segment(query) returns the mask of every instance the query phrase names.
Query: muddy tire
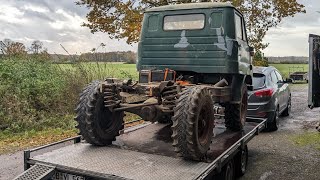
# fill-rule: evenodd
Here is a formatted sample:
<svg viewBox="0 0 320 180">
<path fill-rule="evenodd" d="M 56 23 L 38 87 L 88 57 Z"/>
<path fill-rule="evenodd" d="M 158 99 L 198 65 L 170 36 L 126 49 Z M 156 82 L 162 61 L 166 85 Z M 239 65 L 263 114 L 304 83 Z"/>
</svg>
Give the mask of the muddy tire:
<svg viewBox="0 0 320 180">
<path fill-rule="evenodd" d="M 225 106 L 225 124 L 227 128 L 233 131 L 238 131 L 242 130 L 245 124 L 246 120 L 247 113 L 248 99 L 247 85 L 245 84 L 243 84 L 241 92 L 241 103 L 239 104 L 235 104 L 227 103 Z"/>
<path fill-rule="evenodd" d="M 123 129 L 123 120 L 124 112 L 112 112 L 104 106 L 104 99 L 103 94 L 99 90 L 99 81 L 94 81 L 88 86 L 84 90 L 81 94 L 79 102 L 75 110 L 77 115 L 75 119 L 79 125 L 75 126 L 79 129 L 80 133 L 87 142 L 94 145 L 101 146 L 108 145 L 112 143 L 115 139 L 115 137 L 119 135 L 119 130 Z"/>
<path fill-rule="evenodd" d="M 197 160 L 202 160 L 205 156 L 210 147 L 211 141 L 213 135 L 214 121 L 214 115 L 213 104 L 212 98 L 208 89 L 200 87 L 192 87 L 185 90 L 181 93 L 176 105 L 174 109 L 174 115 L 172 118 L 173 125 L 172 126 L 173 135 L 172 133 L 173 145 L 175 150 L 178 154 L 186 159 Z"/>
</svg>

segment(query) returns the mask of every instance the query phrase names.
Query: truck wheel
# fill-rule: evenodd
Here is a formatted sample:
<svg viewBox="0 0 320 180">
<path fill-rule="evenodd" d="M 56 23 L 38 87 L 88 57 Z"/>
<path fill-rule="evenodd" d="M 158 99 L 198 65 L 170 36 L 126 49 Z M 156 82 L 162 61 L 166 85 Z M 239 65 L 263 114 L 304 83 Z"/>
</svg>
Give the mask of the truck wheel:
<svg viewBox="0 0 320 180">
<path fill-rule="evenodd" d="M 291 112 L 291 97 L 290 95 L 286 109 L 283 111 L 281 115 L 287 117 L 285 116 L 289 116 Z"/>
<path fill-rule="evenodd" d="M 234 180 L 235 178 L 235 169 L 234 165 L 235 167 L 234 161 L 232 158 L 222 169 L 220 173 L 217 175 L 216 179 L 223 180 Z"/>
<path fill-rule="evenodd" d="M 248 149 L 247 145 L 240 151 L 239 151 L 235 158 L 235 165 L 236 177 L 240 177 L 244 175 L 246 171 L 247 167 L 248 157 Z"/>
<path fill-rule="evenodd" d="M 99 92 L 99 87 L 100 81 L 95 81 L 88 85 L 84 90 L 80 96 L 80 100 L 76 109 L 76 113 L 77 115 L 75 119 L 78 123 L 77 127 L 80 131 L 80 133 L 87 142 L 94 145 L 102 146 L 111 144 L 115 139 L 115 137 L 119 135 L 119 131 L 123 126 L 123 120 L 124 112 L 112 112 L 104 106 L 104 100 L 103 93 Z"/>
<path fill-rule="evenodd" d="M 245 84 L 242 85 L 241 96 L 241 103 L 239 104 L 233 104 L 227 103 L 225 106 L 225 123 L 227 128 L 234 131 L 238 131 L 242 130 L 245 124 L 246 120 L 247 112 L 248 98 L 247 85 Z"/>
<path fill-rule="evenodd" d="M 208 89 L 199 87 L 192 87 L 187 89 L 181 93 L 176 106 L 174 109 L 174 115 L 172 118 L 173 123 L 172 128 L 173 132 L 172 136 L 173 140 L 173 145 L 177 153 L 187 159 L 198 160 L 202 160 L 209 149 L 211 142 L 213 134 L 214 122 L 214 115 L 213 104 L 212 98 Z"/>
</svg>

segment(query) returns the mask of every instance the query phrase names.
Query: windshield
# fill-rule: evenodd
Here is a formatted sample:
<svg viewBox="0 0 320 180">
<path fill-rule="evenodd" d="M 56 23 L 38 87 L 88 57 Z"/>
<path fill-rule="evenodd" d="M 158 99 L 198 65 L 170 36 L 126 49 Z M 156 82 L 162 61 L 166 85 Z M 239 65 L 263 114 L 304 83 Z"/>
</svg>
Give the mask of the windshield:
<svg viewBox="0 0 320 180">
<path fill-rule="evenodd" d="M 188 30 L 195 29 L 202 29 L 204 26 L 205 18 L 204 14 L 189 14 L 187 15 L 175 15 L 165 16 L 164 19 L 164 27 L 163 25 L 164 30 L 185 30 L 190 29 Z"/>
<path fill-rule="evenodd" d="M 254 90 L 263 88 L 265 85 L 265 80 L 266 78 L 264 74 L 262 74 L 254 73 L 253 76 L 253 86 Z"/>
</svg>

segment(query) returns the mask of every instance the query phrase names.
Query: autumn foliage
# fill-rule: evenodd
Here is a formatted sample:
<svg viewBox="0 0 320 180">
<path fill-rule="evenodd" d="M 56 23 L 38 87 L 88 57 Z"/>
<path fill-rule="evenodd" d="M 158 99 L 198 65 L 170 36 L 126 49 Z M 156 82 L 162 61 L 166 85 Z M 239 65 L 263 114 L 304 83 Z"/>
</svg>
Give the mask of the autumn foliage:
<svg viewBox="0 0 320 180">
<path fill-rule="evenodd" d="M 159 6 L 172 4 L 187 3 L 200 2 L 201 1 L 190 0 L 179 0 L 175 1 L 167 0 L 142 0 L 138 1 L 134 0 L 125 1 L 117 0 L 80 0 L 76 3 L 79 5 L 85 6 L 90 10 L 87 16 L 88 23 L 84 23 L 83 25 L 89 27 L 93 33 L 99 31 L 108 33 L 110 38 L 121 39 L 125 38 L 128 44 L 138 42 L 141 29 L 141 23 L 143 15 L 143 11 L 148 8 Z M 231 0 L 230 2 L 242 12 L 245 18 L 247 24 L 246 25 L 248 32 L 249 43 L 257 50 L 262 50 L 268 46 L 268 44 L 261 42 L 265 36 L 267 31 L 272 27 L 276 27 L 283 19 L 283 18 L 293 16 L 298 13 L 305 13 L 304 6 L 296 1 L 298 0 Z M 212 0 L 200 0 L 203 2 L 209 2 Z M 220 0 L 220 2 L 226 2 L 229 0 Z"/>
</svg>

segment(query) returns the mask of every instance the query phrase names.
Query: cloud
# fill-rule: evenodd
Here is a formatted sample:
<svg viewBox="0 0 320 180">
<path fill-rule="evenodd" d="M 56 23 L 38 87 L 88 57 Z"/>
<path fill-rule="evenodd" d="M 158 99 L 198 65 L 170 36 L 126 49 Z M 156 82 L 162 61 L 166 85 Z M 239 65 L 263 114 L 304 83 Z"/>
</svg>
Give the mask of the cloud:
<svg viewBox="0 0 320 180">
<path fill-rule="evenodd" d="M 114 51 L 131 50 L 136 51 L 136 45 L 132 46 L 126 44 L 124 40 L 111 40 L 106 34 L 100 33 L 92 34 L 87 27 L 82 27 L 81 24 L 86 21 L 85 16 L 88 11 L 87 7 L 82 7 L 75 5 L 74 1 L 58 0 L 53 1 L 51 0 L 26 0 L 10 1 L 0 0 L 0 29 L 2 30 L 0 33 L 0 39 L 8 38 L 17 41 L 21 42 L 28 46 L 35 40 L 39 40 L 43 42 L 45 47 L 48 48 L 49 52 L 66 53 L 60 46 L 61 43 L 71 54 L 76 53 L 87 52 L 101 43 L 107 44 L 106 48 L 100 50 L 105 51 Z"/>
<path fill-rule="evenodd" d="M 270 43 L 269 47 L 264 50 L 266 56 L 308 56 L 308 38 L 309 34 L 320 34 L 320 14 L 316 12 L 320 10 L 320 0 L 297 0 L 301 3 L 305 5 L 306 13 L 298 14 L 293 17 L 284 18 L 282 22 L 278 27 L 270 29 L 265 38 L 264 41 Z"/>
</svg>

